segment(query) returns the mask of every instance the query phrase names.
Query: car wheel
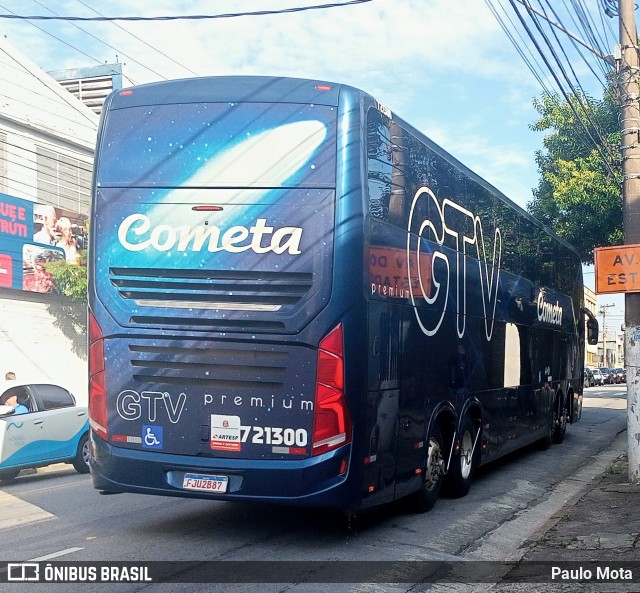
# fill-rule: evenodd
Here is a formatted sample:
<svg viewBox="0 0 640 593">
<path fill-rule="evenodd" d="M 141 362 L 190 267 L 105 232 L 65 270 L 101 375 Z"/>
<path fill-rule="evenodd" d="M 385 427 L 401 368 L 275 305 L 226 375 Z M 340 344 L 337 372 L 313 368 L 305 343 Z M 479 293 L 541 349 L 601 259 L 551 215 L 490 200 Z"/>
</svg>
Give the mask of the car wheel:
<svg viewBox="0 0 640 593">
<path fill-rule="evenodd" d="M 90 469 L 89 464 L 89 447 L 88 434 L 84 434 L 80 440 L 76 456 L 72 463 L 77 472 L 82 474 L 89 473 Z"/>
<path fill-rule="evenodd" d="M 21 470 L 17 469 L 12 469 L 10 470 L 4 470 L 0 471 L 0 482 L 8 482 L 12 481 L 17 477 Z"/>
</svg>

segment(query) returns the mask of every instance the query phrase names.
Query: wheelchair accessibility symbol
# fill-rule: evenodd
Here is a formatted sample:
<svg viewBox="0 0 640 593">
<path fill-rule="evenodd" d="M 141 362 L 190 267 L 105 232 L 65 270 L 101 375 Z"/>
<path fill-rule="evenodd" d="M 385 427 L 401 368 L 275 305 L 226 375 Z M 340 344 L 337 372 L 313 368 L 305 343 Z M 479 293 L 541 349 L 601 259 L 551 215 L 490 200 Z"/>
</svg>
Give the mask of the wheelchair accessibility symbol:
<svg viewBox="0 0 640 593">
<path fill-rule="evenodd" d="M 155 425 L 144 425 L 142 429 L 142 447 L 150 449 L 162 449 L 163 445 L 163 427 Z"/>
</svg>

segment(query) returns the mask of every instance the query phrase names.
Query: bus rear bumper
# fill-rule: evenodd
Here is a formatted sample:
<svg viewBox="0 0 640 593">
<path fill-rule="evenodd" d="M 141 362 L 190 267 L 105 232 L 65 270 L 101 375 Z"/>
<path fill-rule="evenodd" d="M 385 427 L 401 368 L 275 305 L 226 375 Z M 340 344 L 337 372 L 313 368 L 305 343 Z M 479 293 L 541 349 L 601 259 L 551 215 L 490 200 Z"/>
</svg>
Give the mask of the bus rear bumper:
<svg viewBox="0 0 640 593">
<path fill-rule="evenodd" d="M 218 500 L 260 501 L 311 507 L 315 506 L 353 510 L 353 500 L 359 500 L 360 493 L 356 485 L 353 493 L 349 479 L 350 445 L 320 456 L 298 460 L 249 460 L 195 457 L 137 450 L 114 446 L 91 434 L 92 453 L 90 463 L 93 486 L 104 493 L 125 492 Z M 228 477 L 227 491 L 223 493 L 196 491 L 183 488 L 184 476 L 188 473 Z"/>
</svg>

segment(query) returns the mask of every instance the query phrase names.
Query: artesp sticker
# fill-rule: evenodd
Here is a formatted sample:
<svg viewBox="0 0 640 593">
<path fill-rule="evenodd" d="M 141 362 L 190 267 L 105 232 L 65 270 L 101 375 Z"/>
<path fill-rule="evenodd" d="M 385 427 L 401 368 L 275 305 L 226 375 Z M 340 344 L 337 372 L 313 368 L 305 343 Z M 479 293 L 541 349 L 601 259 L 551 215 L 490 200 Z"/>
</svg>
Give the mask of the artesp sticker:
<svg viewBox="0 0 640 593">
<path fill-rule="evenodd" d="M 211 429 L 210 448 L 213 450 L 232 451 L 237 452 L 241 451 L 241 421 L 239 416 L 221 415 L 211 414 Z"/>
</svg>

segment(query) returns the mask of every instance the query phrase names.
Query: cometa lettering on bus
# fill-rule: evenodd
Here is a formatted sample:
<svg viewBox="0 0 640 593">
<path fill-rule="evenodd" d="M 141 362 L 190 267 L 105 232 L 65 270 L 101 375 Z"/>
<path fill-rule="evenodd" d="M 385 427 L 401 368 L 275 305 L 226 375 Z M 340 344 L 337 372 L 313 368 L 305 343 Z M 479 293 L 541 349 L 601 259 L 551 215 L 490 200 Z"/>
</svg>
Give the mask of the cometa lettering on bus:
<svg viewBox="0 0 640 593">
<path fill-rule="evenodd" d="M 249 228 L 242 226 L 233 226 L 221 234 L 221 230 L 218 226 L 199 227 L 191 228 L 185 225 L 174 227 L 167 224 L 152 225 L 150 218 L 143 214 L 131 214 L 122 221 L 118 230 L 118 238 L 122 246 L 129 251 L 141 251 L 149 247 L 162 252 L 174 249 L 180 252 L 189 251 L 199 252 L 206 245 L 209 252 L 224 251 L 238 253 L 250 250 L 256 253 L 270 253 L 281 254 L 287 252 L 292 255 L 301 254 L 300 245 L 303 229 L 298 227 L 283 227 L 278 229 L 268 226 L 265 218 L 258 218 L 255 224 Z M 268 246 L 261 245 L 264 236 L 271 239 Z M 141 238 L 134 242 L 131 235 Z M 245 242 L 251 237 L 250 243 Z"/>
</svg>

